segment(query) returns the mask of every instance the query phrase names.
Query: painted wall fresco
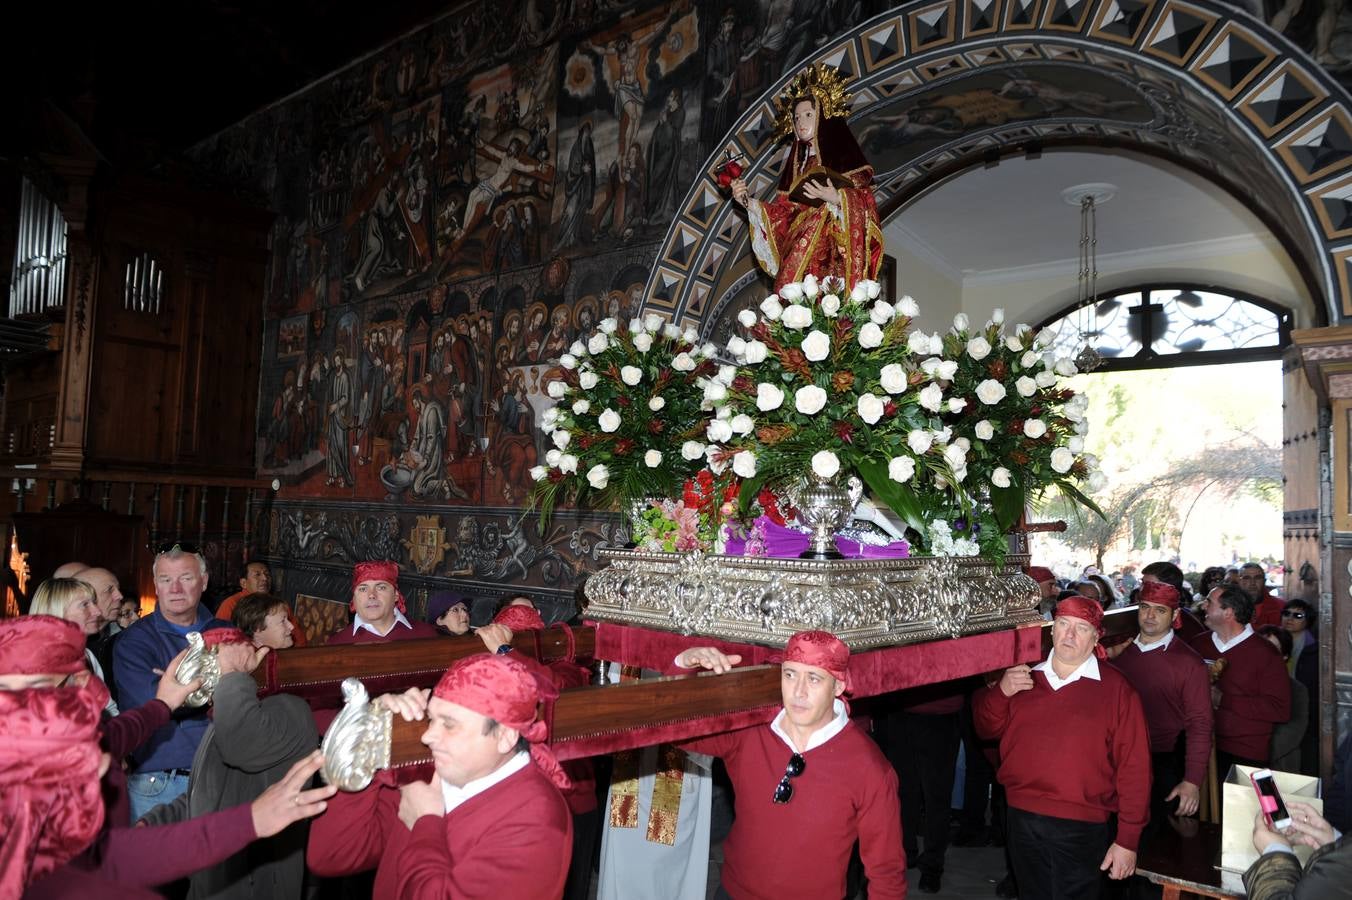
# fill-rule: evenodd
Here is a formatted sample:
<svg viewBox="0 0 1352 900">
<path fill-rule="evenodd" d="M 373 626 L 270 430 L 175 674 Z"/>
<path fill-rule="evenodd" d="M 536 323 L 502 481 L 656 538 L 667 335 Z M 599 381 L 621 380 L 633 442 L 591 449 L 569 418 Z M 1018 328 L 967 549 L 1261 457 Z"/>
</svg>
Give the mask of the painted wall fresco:
<svg viewBox="0 0 1352 900">
<path fill-rule="evenodd" d="M 519 512 L 531 484 L 528 471 L 546 452 L 537 428 L 554 359 L 604 317 L 634 315 L 658 246 L 699 167 L 746 105 L 827 38 L 875 13 L 882 3 L 749 0 L 663 4 L 578 0 L 508 0 L 452 14 L 195 148 L 195 161 L 214 177 L 244 186 L 278 214 L 272 234 L 257 452 L 260 470 L 282 481 L 260 551 L 281 570 L 321 572 L 370 555 L 397 559 L 430 584 L 448 579 L 471 594 L 491 593 L 491 585 L 526 585 L 561 597 L 594 561 L 594 546 L 618 535 L 607 517 L 564 517 L 546 535 Z M 409 535 L 430 514 L 445 534 L 446 551 L 434 561 L 418 556 Z M 341 576 L 303 578 L 293 589 L 317 596 L 343 591 Z"/>
</svg>

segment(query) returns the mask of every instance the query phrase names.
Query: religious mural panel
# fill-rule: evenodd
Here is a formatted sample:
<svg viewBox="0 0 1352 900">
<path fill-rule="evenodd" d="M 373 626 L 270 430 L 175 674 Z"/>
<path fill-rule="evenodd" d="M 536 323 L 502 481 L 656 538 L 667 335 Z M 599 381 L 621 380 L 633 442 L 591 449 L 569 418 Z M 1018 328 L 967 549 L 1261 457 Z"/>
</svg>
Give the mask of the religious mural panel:
<svg viewBox="0 0 1352 900">
<path fill-rule="evenodd" d="M 693 143 L 698 131 L 697 117 L 686 114 L 698 96 L 701 9 L 687 2 L 654 8 L 610 26 L 560 44 L 561 84 L 558 102 L 561 165 L 559 183 L 552 210 L 551 249 L 556 252 L 580 253 L 661 237 L 680 198 L 683 168 L 700 155 Z"/>
</svg>

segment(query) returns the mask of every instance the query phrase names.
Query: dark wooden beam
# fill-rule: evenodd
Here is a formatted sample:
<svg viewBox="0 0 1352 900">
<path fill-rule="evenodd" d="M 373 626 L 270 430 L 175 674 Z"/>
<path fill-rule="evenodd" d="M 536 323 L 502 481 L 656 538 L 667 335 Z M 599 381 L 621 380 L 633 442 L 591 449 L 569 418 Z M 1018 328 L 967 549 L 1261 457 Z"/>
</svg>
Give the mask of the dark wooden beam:
<svg viewBox="0 0 1352 900">
<path fill-rule="evenodd" d="M 341 683 L 344 678 L 355 677 L 363 681 L 372 695 L 420 686 L 431 687 L 452 663 L 462 658 L 485 652 L 485 645 L 477 636 L 443 637 L 374 644 L 322 646 L 290 649 L 271 654 L 253 675 L 260 688 L 270 693 L 285 692 L 301 696 L 317 708 L 342 706 Z M 539 632 L 524 632 L 515 636 L 512 642 L 515 650 L 545 663 L 566 658 L 569 650 L 568 633 L 559 627 Z M 590 659 L 594 653 L 595 629 L 591 627 L 572 628 L 574 659 Z"/>
</svg>

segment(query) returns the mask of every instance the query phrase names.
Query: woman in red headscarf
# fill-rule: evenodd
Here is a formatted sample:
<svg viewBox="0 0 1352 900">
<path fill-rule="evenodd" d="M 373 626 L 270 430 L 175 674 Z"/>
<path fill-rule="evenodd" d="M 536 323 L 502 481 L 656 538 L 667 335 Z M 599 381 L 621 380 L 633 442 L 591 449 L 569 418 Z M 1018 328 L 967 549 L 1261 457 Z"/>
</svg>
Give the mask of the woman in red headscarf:
<svg viewBox="0 0 1352 900">
<path fill-rule="evenodd" d="M 739 178 L 730 182 L 734 200 L 747 210 L 753 250 L 760 266 L 775 279 L 776 292 L 787 283 L 800 282 L 810 273 L 819 279 L 832 274 L 844 279 L 847 292 L 860 281 L 875 279 L 882 261 L 883 239 L 872 187 L 873 171 L 846 122 L 849 99 L 837 70 L 820 64 L 807 68 L 788 87 L 780 99 L 779 133 L 790 138 L 774 200 L 766 202 L 751 198 L 747 184 Z"/>
<path fill-rule="evenodd" d="M 436 637 L 438 633 L 435 627 L 425 622 L 411 622 L 406 616 L 406 600 L 398 588 L 399 565 L 391 561 L 367 561 L 356 564 L 353 573 L 353 593 L 349 608 L 353 616 L 351 626 L 341 628 L 328 637 L 327 644 L 379 643 L 394 640 L 430 637 Z"/>
</svg>

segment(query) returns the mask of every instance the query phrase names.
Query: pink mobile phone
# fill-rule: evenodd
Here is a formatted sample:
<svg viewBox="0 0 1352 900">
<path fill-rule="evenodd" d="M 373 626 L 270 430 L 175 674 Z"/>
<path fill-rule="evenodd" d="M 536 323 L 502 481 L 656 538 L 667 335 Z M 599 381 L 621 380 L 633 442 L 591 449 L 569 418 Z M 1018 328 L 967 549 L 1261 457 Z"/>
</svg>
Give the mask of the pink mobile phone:
<svg viewBox="0 0 1352 900">
<path fill-rule="evenodd" d="M 1258 796 L 1261 809 L 1268 825 L 1275 830 L 1284 831 L 1292 825 L 1292 820 L 1277 787 L 1271 769 L 1260 769 L 1251 773 L 1251 780 Z"/>
</svg>

